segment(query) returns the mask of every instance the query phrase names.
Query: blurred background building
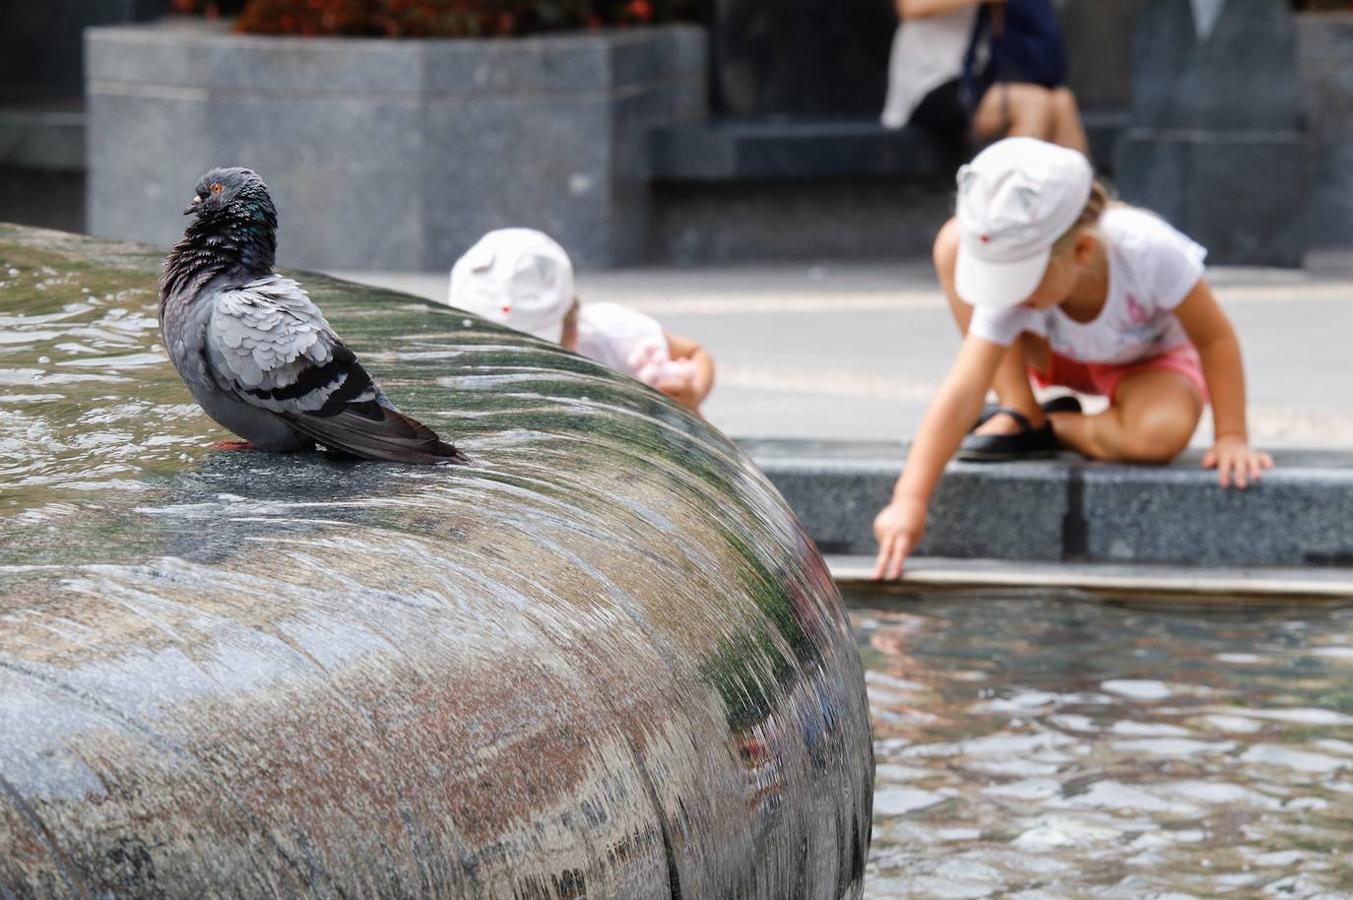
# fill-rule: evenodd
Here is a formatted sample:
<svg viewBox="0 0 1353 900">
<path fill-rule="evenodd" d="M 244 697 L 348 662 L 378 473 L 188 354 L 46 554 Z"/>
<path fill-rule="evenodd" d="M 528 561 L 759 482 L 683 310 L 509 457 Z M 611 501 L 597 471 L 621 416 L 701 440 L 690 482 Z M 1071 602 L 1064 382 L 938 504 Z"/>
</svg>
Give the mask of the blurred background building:
<svg viewBox="0 0 1353 900">
<path fill-rule="evenodd" d="M 327 202 L 334 234 L 283 241 L 282 262 L 318 268 L 443 268 L 481 231 L 504 224 L 536 225 L 555 232 L 584 266 L 922 255 L 949 206 L 955 159 L 910 129 L 889 133 L 878 124 L 896 15 L 891 0 L 702 0 L 695 15 L 704 34 L 668 27 L 669 37 L 601 43 L 488 42 L 479 61 L 447 51 L 412 64 L 351 49 L 313 64 L 331 95 L 349 78 L 370 86 L 367 108 L 353 103 L 351 135 L 331 116 L 316 116 L 305 134 L 319 144 L 370 141 L 374 160 L 335 180 L 344 164 L 287 143 L 304 114 L 259 102 L 257 72 L 296 73 L 277 62 L 299 44 L 258 45 L 291 38 L 248 38 L 227 90 L 182 83 L 197 76 L 196 60 L 156 34 L 172 0 L 6 0 L 0 6 L 0 219 L 165 243 L 180 229 L 175 203 L 192 185 L 188 173 L 219 163 L 255 164 L 275 185 L 285 218 L 317 223 Z M 1058 7 L 1069 50 L 1070 82 L 1083 107 L 1097 165 L 1159 206 L 1192 190 L 1202 195 L 1169 212 L 1183 227 L 1207 230 L 1207 207 L 1229 222 L 1245 217 L 1221 200 L 1268 192 L 1302 211 L 1293 222 L 1253 221 L 1226 261 L 1286 262 L 1305 248 L 1353 248 L 1353 9 L 1343 0 L 1064 0 Z M 235 159 L 218 159 L 198 138 L 214 119 L 183 106 L 152 108 L 157 97 L 184 103 L 190 86 L 248 137 Z M 1218 24 L 1206 52 L 1158 39 L 1145 50 L 1129 38 L 1147 16 L 1166 21 Z M 439 94 L 405 118 L 385 113 L 379 93 L 408 64 Z M 325 181 L 375 185 L 343 206 L 302 180 L 301 166 L 321 167 Z M 524 115 L 522 103 L 560 85 L 576 84 L 582 102 L 547 100 Z M 1167 114 L 1139 102 L 1155 85 L 1187 100 Z M 476 155 L 516 167 L 512 178 L 471 171 Z M 514 131 L 520 120 L 551 119 L 547 140 Z M 1208 134 L 1203 144 L 1180 149 L 1181 119 Z M 223 26 L 204 31 L 211 53 L 230 52 Z M 450 121 L 439 124 L 442 94 L 460 90 Z M 278 157 L 256 163 L 246 150 L 271 141 Z M 503 109 L 486 111 L 466 104 L 479 92 Z M 1124 160 L 1155 177 L 1118 171 Z M 435 187 L 453 182 L 456 191 L 437 197 Z M 373 223 L 370 240 L 359 237 L 365 219 Z M 1228 93 L 1241 113 L 1220 108 Z M 530 65 L 506 58 L 515 46 Z M 388 134 L 370 134 L 382 122 L 393 123 Z M 389 107 L 416 102 L 401 93 Z M 1214 150 L 1221 133 L 1229 154 Z M 123 26 L 84 34 L 88 26 Z M 228 15 L 241 4 L 216 4 Z"/>
</svg>

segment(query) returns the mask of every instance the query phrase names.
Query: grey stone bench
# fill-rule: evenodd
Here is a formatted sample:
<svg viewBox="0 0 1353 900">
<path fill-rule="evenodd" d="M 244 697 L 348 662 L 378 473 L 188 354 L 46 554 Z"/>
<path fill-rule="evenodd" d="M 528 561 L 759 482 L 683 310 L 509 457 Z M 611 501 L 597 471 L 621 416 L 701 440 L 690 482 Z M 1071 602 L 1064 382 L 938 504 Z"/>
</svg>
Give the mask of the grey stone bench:
<svg viewBox="0 0 1353 900">
<path fill-rule="evenodd" d="M 961 157 L 920 128 L 885 129 L 873 119 L 779 118 L 721 118 L 655 127 L 648 132 L 648 172 L 653 217 L 648 258 L 682 265 L 721 264 L 778 259 L 927 257 L 934 233 L 952 212 L 953 178 Z M 1114 148 L 1127 123 L 1124 112 L 1105 112 L 1085 117 L 1093 154 L 1100 171 L 1111 172 Z"/>
<path fill-rule="evenodd" d="M 927 176 L 953 170 L 959 160 L 939 142 L 921 129 L 911 128 L 893 131 L 869 121 L 715 120 L 705 123 L 685 124 L 655 129 L 650 141 L 650 176 L 657 181 L 729 181 L 747 179 L 797 180 L 849 176 Z"/>
<path fill-rule="evenodd" d="M 927 535 L 918 553 L 925 556 L 1033 561 L 1073 561 L 1208 566 L 1286 566 L 1353 567 L 1353 452 L 1286 451 L 1276 454 L 1277 466 L 1260 484 L 1243 492 L 1218 488 L 1215 473 L 1201 470 L 1196 452 L 1167 467 L 1106 465 L 1075 458 L 1013 464 L 951 464 L 933 502 Z M 886 502 L 901 470 L 906 448 L 894 443 L 755 440 L 741 443 L 784 496 L 824 553 L 859 556 L 875 553 L 872 518 Z"/>
<path fill-rule="evenodd" d="M 82 110 L 72 106 L 0 106 L 0 167 L 54 172 L 83 172 L 85 164 L 85 118 Z"/>
<path fill-rule="evenodd" d="M 911 127 L 896 130 L 886 129 L 876 121 L 784 118 L 762 119 L 718 119 L 659 127 L 649 135 L 649 176 L 656 181 L 721 182 L 747 180 L 801 180 L 849 177 L 932 177 L 952 175 L 960 161 L 958 155 L 923 129 Z M 1101 169 L 1110 170 L 1116 141 L 1127 125 L 1127 113 L 1122 111 L 1097 111 L 1084 114 L 1093 156 Z"/>
<path fill-rule="evenodd" d="M 0 105 L 0 221 L 13 221 L 79 232 L 84 229 L 85 153 L 85 118 L 82 110 L 70 103 L 31 104 Z"/>
</svg>

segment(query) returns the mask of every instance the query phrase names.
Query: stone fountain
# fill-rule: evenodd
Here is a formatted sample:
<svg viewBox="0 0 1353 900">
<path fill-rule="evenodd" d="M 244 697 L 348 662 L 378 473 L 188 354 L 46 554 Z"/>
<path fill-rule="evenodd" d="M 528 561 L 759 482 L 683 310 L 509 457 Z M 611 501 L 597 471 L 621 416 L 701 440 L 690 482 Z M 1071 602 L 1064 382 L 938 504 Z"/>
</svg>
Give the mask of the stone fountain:
<svg viewBox="0 0 1353 900">
<path fill-rule="evenodd" d="M 211 449 L 225 435 L 193 405 L 157 343 L 155 278 L 160 255 L 146 248 L 0 225 L 0 897 L 399 896 L 496 897 L 859 897 L 870 836 L 873 765 L 862 672 L 839 597 L 819 555 L 777 493 L 729 439 L 647 389 L 560 349 L 408 297 L 302 274 L 315 299 L 398 403 L 465 449 L 472 466 L 437 469 Z"/>
</svg>

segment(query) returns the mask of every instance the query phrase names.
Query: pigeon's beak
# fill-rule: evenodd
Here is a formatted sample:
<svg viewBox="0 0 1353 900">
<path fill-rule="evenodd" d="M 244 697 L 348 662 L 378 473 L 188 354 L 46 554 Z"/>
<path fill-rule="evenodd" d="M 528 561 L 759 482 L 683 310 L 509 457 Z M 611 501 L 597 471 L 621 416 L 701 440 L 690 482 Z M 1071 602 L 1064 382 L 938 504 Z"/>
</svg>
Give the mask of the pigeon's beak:
<svg viewBox="0 0 1353 900">
<path fill-rule="evenodd" d="M 184 216 L 196 213 L 198 211 L 202 197 L 195 195 L 187 206 L 183 211 Z"/>
</svg>

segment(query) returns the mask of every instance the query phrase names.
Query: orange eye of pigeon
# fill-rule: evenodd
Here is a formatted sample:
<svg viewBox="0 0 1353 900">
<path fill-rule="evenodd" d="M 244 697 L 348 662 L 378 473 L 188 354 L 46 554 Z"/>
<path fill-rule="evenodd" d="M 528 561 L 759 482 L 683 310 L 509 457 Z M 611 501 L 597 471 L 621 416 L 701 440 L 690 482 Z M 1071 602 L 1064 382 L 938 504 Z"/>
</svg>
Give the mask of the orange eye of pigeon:
<svg viewBox="0 0 1353 900">
<path fill-rule="evenodd" d="M 210 190 L 212 194 L 220 194 L 223 189 L 222 183 L 217 182 L 210 185 Z"/>
</svg>

